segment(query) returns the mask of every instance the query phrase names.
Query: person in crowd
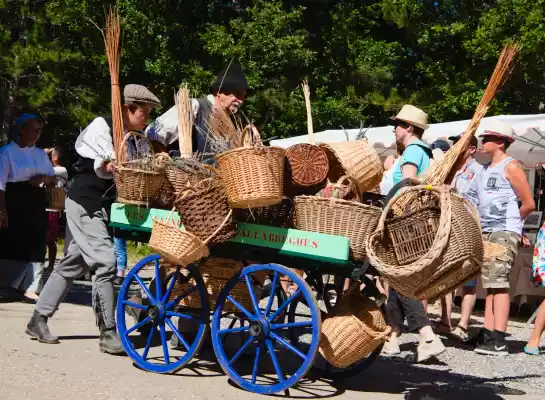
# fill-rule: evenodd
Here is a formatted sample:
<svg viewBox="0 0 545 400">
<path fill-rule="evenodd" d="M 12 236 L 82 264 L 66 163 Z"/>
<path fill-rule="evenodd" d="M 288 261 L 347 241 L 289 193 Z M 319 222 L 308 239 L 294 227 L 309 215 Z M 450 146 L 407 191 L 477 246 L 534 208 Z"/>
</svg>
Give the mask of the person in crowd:
<svg viewBox="0 0 545 400">
<path fill-rule="evenodd" d="M 27 326 L 26 333 L 44 343 L 59 343 L 59 339 L 51 333 L 47 324 L 60 305 L 75 279 L 83 275 L 90 269 L 95 271 L 92 297 L 93 307 L 100 333 L 99 344 L 100 351 L 113 354 L 123 353 L 123 347 L 116 330 L 115 313 L 115 295 L 113 283 L 116 269 L 116 260 L 112 240 L 107 228 L 110 207 L 115 199 L 115 191 L 112 187 L 113 165 L 116 155 L 114 151 L 111 124 L 104 118 L 98 117 L 78 136 L 75 146 L 79 158 L 74 167 L 74 174 L 68 186 L 65 206 L 68 226 L 73 237 L 68 249 L 68 253 L 53 271 L 44 288 L 38 301 L 33 315 Z M 145 127 L 152 109 L 160 104 L 158 98 L 145 87 L 138 85 L 127 85 L 124 89 L 123 119 L 125 131 L 142 131 Z"/>
<path fill-rule="evenodd" d="M 433 154 L 433 159 L 431 160 L 435 163 L 437 163 L 444 159 L 445 153 L 447 153 L 450 149 L 450 144 L 445 140 L 439 139 L 437 140 L 431 144 L 430 149 L 431 149 Z"/>
<path fill-rule="evenodd" d="M 533 256 L 533 263 L 532 267 L 533 271 L 532 280 L 537 287 L 545 287 L 545 223 L 544 223 L 537 235 Z M 540 341 L 545 329 L 545 299 L 538 309 L 534 326 L 531 336 L 524 349 L 524 353 L 531 355 L 540 355 Z"/>
<path fill-rule="evenodd" d="M 46 241 L 48 257 L 48 265 L 47 269 L 52 270 L 56 261 L 57 251 L 57 242 L 60 226 L 61 211 L 58 210 L 48 209 L 48 228 Z M 50 157 L 55 173 L 56 183 L 56 187 L 61 188 L 65 187 L 65 186 L 68 181 L 68 172 L 66 168 L 61 165 L 61 150 L 57 147 L 44 150 Z"/>
<path fill-rule="evenodd" d="M 396 142 L 396 155 L 389 155 L 385 160 L 383 164 L 384 172 L 382 180 L 380 184 L 380 189 L 381 195 L 386 196 L 394 186 L 394 182 L 393 173 L 395 168 L 400 161 L 404 149 L 401 143 Z"/>
<path fill-rule="evenodd" d="M 47 222 L 45 185 L 50 186 L 55 185 L 54 169 L 44 150 L 35 146 L 42 132 L 42 123 L 36 114 L 24 114 L 16 119 L 12 142 L 0 149 L 0 257 L 1 273 L 0 282 L 15 291 L 24 293 L 24 300 L 35 301 L 41 288 L 46 245 Z"/>
<path fill-rule="evenodd" d="M 384 346 L 384 353 L 391 355 L 400 353 L 398 337 L 402 330 L 405 316 L 408 320 L 409 330 L 419 332 L 420 342 L 417 348 L 416 361 L 421 362 L 445 352 L 445 348 L 441 341 L 432 330 L 431 323 L 426 314 L 423 303 L 418 300 L 406 298 L 390 287 L 386 308 L 386 318 L 394 332 Z M 421 140 L 424 132 L 428 127 L 427 114 L 423 111 L 411 105 L 405 105 L 394 119 L 395 126 L 394 131 L 397 142 L 403 146 L 404 151 L 400 161 L 393 169 L 394 187 L 392 191 L 396 190 L 402 181 L 408 179 L 414 179 L 424 172 L 429 167 L 432 153 L 429 147 Z"/>
<path fill-rule="evenodd" d="M 200 99 L 190 99 L 194 115 L 193 144 L 193 152 L 197 152 L 202 155 L 205 161 L 213 158 L 213 153 L 210 148 L 208 137 L 207 121 L 215 106 L 234 116 L 245 101 L 249 87 L 247 80 L 240 65 L 236 63 L 231 63 L 219 73 L 212 87 L 212 94 Z M 146 130 L 146 135 L 153 145 L 156 152 L 178 150 L 178 121 L 177 108 L 175 105 L 149 125 Z M 259 134 L 252 125 L 253 141 Z"/>
<path fill-rule="evenodd" d="M 476 344 L 475 353 L 489 355 L 508 355 L 508 347 L 505 339 L 510 308 L 509 285 L 509 275 L 521 241 L 523 221 L 536 207 L 525 173 L 517 161 L 510 157 L 506 152 L 514 140 L 512 127 L 508 124 L 494 120 L 481 135 L 483 152 L 490 157 L 490 161 L 475 178 L 468 192 L 468 198 L 477 207 L 485 240 L 505 246 L 505 253 L 483 263 L 481 274 L 483 288 L 487 290 L 484 327 L 471 343 Z"/>
</svg>

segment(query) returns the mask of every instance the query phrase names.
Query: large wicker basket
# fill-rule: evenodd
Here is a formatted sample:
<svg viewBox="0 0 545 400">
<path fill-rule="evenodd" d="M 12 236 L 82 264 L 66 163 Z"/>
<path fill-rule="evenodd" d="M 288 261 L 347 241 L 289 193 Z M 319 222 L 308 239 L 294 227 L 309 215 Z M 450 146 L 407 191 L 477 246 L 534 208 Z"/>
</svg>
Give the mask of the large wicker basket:
<svg viewBox="0 0 545 400">
<path fill-rule="evenodd" d="M 368 140 L 353 140 L 344 142 L 319 145 L 327 152 L 330 167 L 329 174 L 329 179 L 336 182 L 342 175 L 348 175 L 357 181 L 358 188 L 362 193 L 374 188 L 381 183 L 384 170 L 379 156 L 373 147 L 368 145 Z"/>
<path fill-rule="evenodd" d="M 361 261 L 366 257 L 366 242 L 369 235 L 375 230 L 381 215 L 381 209 L 377 207 L 366 205 L 356 201 L 349 201 L 335 198 L 339 194 L 334 192 L 331 199 L 313 196 L 299 196 L 295 198 L 294 224 L 297 229 L 327 234 L 347 237 L 350 241 L 351 256 L 354 260 Z M 361 200 L 361 196 L 355 183 L 351 183 L 351 188 L 356 192 L 356 196 Z M 348 179 L 354 181 L 347 176 L 339 178 L 338 184 Z"/>
<path fill-rule="evenodd" d="M 154 160 L 150 169 L 142 169 L 138 167 L 138 163 L 135 160 L 121 163 L 115 163 L 113 172 L 117 193 L 117 198 L 120 203 L 140 205 L 148 206 L 162 186 L 165 178 L 165 174 L 164 169 L 154 165 Z M 147 140 L 150 151 L 152 151 L 152 145 L 146 137 L 135 132 L 129 132 L 125 137 L 120 148 L 120 154 L 126 151 L 125 148 L 127 141 L 131 136 L 136 136 Z"/>
<path fill-rule="evenodd" d="M 385 341 L 391 330 L 387 324 L 381 311 L 373 301 L 362 296 L 357 289 L 351 288 L 343 298 L 340 303 L 322 323 L 320 346 L 319 351 L 326 360 L 335 367 L 344 368 L 355 363 L 367 356 Z"/>
<path fill-rule="evenodd" d="M 204 240 L 217 230 L 230 212 L 229 204 L 223 187 L 218 179 L 210 178 L 204 180 L 190 188 L 186 188 L 186 191 L 178 196 L 174 203 L 175 206 L 181 214 L 184 227 L 202 240 Z M 232 217 L 223 226 L 222 230 L 210 241 L 213 243 L 219 243 L 224 242 L 232 238 L 236 235 L 236 227 Z"/>
<path fill-rule="evenodd" d="M 65 202 L 66 196 L 64 188 L 58 187 L 49 187 L 46 191 L 48 198 L 48 208 L 56 210 L 63 210 L 65 207 Z"/>
<path fill-rule="evenodd" d="M 329 163 L 328 158 L 324 150 L 318 146 L 306 143 L 301 143 L 289 147 L 286 152 L 287 164 L 288 169 L 287 174 L 289 176 L 291 185 L 295 187 L 302 187 L 307 188 L 316 186 L 323 182 L 326 178 L 329 170 Z"/>
<path fill-rule="evenodd" d="M 474 215 L 474 211 L 468 203 L 446 186 L 431 187 L 427 186 L 418 186 L 405 189 L 392 198 L 383 212 L 376 231 L 368 238 L 367 253 L 371 262 L 377 269 L 399 293 L 411 298 L 423 298 L 434 299 L 451 291 L 462 284 L 473 279 L 480 271 L 480 266 L 483 261 L 483 243 L 480 226 Z M 412 200 L 407 207 L 404 214 L 390 215 L 396 203 L 405 201 L 404 196 L 410 196 Z"/>
<path fill-rule="evenodd" d="M 227 193 L 227 197 L 231 208 L 253 208 L 274 205 L 281 202 L 283 194 L 285 149 L 277 147 L 265 147 L 260 144 L 255 147 L 244 147 L 227 151 L 216 156 L 220 176 Z"/>
</svg>

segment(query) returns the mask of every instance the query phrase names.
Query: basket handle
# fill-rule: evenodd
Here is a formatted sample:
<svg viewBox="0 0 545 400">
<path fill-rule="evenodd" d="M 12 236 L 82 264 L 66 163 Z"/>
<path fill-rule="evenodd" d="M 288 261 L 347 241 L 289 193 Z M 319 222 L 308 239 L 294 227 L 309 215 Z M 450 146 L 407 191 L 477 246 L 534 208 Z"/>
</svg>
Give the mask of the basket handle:
<svg viewBox="0 0 545 400">
<path fill-rule="evenodd" d="M 206 164 L 202 164 L 203 168 L 206 169 L 219 176 L 219 174 L 216 168 L 210 165 Z"/>
<path fill-rule="evenodd" d="M 308 81 L 305 79 L 302 84 L 302 87 L 305 101 L 307 117 L 307 124 L 308 136 L 309 144 L 314 144 L 313 133 L 313 124 L 311 108 L 310 95 L 310 88 L 308 84 Z"/>
<path fill-rule="evenodd" d="M 338 199 L 339 187 L 344 181 L 348 180 L 350 184 L 349 187 L 354 194 L 356 194 L 358 201 L 362 202 L 362 196 L 361 191 L 360 191 L 354 178 L 348 175 L 345 175 L 340 178 L 339 178 L 337 182 L 334 186 L 332 197 Z"/>
<path fill-rule="evenodd" d="M 173 207 L 169 213 L 167 217 L 167 224 L 171 223 L 169 222 L 174 211 L 175 211 L 176 207 Z M 179 225 L 177 226 L 175 224 L 171 224 L 171 226 L 177 227 L 179 227 Z M 181 222 L 181 219 L 180 220 Z"/>
<path fill-rule="evenodd" d="M 253 125 L 251 124 L 249 125 L 247 125 L 242 131 L 242 133 L 240 139 L 241 147 L 244 147 L 244 140 L 246 136 L 251 130 Z M 263 143 L 259 134 L 257 137 L 257 141 L 255 145 L 252 147 L 261 148 L 263 147 Z"/>
<path fill-rule="evenodd" d="M 228 214 L 224 219 L 220 225 L 204 242 L 205 245 L 219 233 L 224 227 L 232 216 L 232 210 L 231 208 Z"/>
<path fill-rule="evenodd" d="M 138 132 L 134 131 L 129 131 L 125 136 L 121 145 L 119 149 L 119 153 L 117 155 L 119 161 L 121 159 L 121 155 L 125 153 L 126 149 L 126 144 L 128 140 L 131 136 L 133 136 L 145 139 L 148 145 L 150 152 L 154 157 L 155 155 L 155 151 L 154 153 L 153 147 L 149 139 L 144 135 Z"/>
</svg>

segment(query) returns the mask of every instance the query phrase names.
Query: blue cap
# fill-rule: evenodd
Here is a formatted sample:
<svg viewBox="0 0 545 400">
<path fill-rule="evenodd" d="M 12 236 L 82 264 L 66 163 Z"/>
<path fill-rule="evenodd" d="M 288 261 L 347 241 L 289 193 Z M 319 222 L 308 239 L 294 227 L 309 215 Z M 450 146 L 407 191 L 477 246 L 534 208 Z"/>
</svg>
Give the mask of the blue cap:
<svg viewBox="0 0 545 400">
<path fill-rule="evenodd" d="M 25 113 L 21 115 L 16 119 L 15 124 L 18 128 L 20 128 L 27 122 L 31 120 L 36 120 L 40 118 L 36 115 L 31 113 Z"/>
<path fill-rule="evenodd" d="M 449 143 L 444 140 L 440 139 L 432 143 L 431 147 L 430 145 L 431 150 L 438 149 L 436 148 L 443 150 L 441 151 L 445 152 L 449 151 L 450 147 Z"/>
</svg>

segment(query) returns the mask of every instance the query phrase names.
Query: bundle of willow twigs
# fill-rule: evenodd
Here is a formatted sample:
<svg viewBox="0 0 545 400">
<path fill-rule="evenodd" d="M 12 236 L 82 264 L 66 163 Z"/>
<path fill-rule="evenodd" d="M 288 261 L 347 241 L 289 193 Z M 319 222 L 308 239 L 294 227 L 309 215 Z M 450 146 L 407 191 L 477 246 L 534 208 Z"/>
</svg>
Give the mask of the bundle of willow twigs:
<svg viewBox="0 0 545 400">
<path fill-rule="evenodd" d="M 191 104 L 189 88 L 184 84 L 180 89 L 175 96 L 175 101 L 178 113 L 178 122 L 179 142 L 180 158 L 190 158 L 192 155 L 192 130 L 194 117 Z"/>
<path fill-rule="evenodd" d="M 434 166 L 423 183 L 435 185 L 444 184 L 450 184 L 462 160 L 462 156 L 470 145 L 471 138 L 475 135 L 481 121 L 486 114 L 491 103 L 494 99 L 498 90 L 500 89 L 510 74 L 514 66 L 514 62 L 519 50 L 519 44 L 508 45 L 502 50 L 494 71 L 472 119 L 470 124 L 460 140 L 445 154 L 445 158 Z"/>
<path fill-rule="evenodd" d="M 121 152 L 121 144 L 124 138 L 124 132 L 122 112 L 122 104 L 119 83 L 120 55 L 120 35 L 121 31 L 120 26 L 120 17 L 117 7 L 110 7 L 109 12 L 106 17 L 106 27 L 104 36 L 105 44 L 109 67 L 111 82 L 111 99 L 113 130 L 113 140 L 115 153 L 118 162 L 125 162 L 125 154 Z"/>
<path fill-rule="evenodd" d="M 242 147 L 243 143 L 237 127 L 227 112 L 217 107 L 212 107 L 209 117 L 205 122 L 205 128 L 203 133 L 205 137 L 210 149 L 215 155 L 235 148 Z"/>
</svg>

